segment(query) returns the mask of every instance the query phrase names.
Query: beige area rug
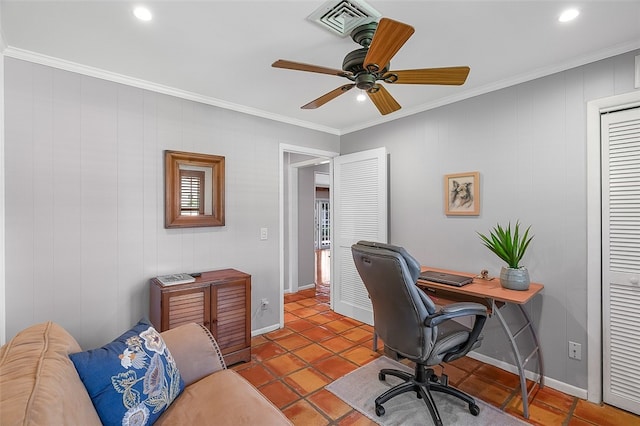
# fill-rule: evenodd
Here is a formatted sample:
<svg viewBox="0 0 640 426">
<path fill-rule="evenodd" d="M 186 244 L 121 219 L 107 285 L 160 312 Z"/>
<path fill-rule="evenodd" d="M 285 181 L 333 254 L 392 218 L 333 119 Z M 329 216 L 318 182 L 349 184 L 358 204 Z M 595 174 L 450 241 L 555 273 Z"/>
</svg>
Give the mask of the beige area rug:
<svg viewBox="0 0 640 426">
<path fill-rule="evenodd" d="M 415 425 L 432 425 L 433 421 L 426 405 L 422 400 L 416 398 L 415 393 L 411 392 L 395 397 L 383 404 L 386 412 L 383 416 L 379 417 L 375 414 L 375 398 L 391 387 L 401 383 L 401 379 L 387 375 L 385 381 L 378 381 L 378 371 L 383 368 L 392 368 L 412 372 L 412 369 L 387 357 L 380 357 L 337 380 L 326 386 L 326 389 L 377 423 L 385 426 L 400 425 L 404 426 Z M 479 416 L 473 416 L 468 409 L 468 404 L 454 397 L 437 392 L 432 393 L 444 425 L 495 426 L 518 426 L 528 424 L 476 398 L 476 403 L 480 408 Z"/>
</svg>

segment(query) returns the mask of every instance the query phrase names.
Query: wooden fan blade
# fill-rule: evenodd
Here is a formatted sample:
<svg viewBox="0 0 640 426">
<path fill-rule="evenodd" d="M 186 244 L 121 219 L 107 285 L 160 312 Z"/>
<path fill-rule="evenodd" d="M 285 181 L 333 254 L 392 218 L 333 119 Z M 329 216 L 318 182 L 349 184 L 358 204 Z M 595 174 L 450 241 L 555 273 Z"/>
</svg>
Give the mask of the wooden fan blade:
<svg viewBox="0 0 640 426">
<path fill-rule="evenodd" d="M 411 36 L 415 32 L 412 26 L 386 18 L 382 18 L 379 22 L 370 45 L 369 49 L 364 61 L 365 68 L 374 71 L 380 70 L 386 66 L 392 58 Z"/>
<path fill-rule="evenodd" d="M 333 90 L 301 107 L 301 109 L 315 109 L 334 99 L 340 95 L 348 91 L 353 88 L 356 84 L 347 84 Z"/>
<path fill-rule="evenodd" d="M 376 85 L 367 91 L 368 95 L 371 100 L 375 105 L 381 114 L 384 115 L 394 112 L 402 108 L 400 105 L 382 85 Z"/>
<path fill-rule="evenodd" d="M 279 59 L 272 64 L 272 67 L 279 68 L 302 71 L 319 73 L 339 76 L 343 77 L 348 75 L 352 75 L 352 73 L 347 71 L 329 68 L 325 67 L 302 63 Z"/>
<path fill-rule="evenodd" d="M 384 81 L 391 84 L 420 84 L 443 85 L 460 85 L 464 84 L 471 69 L 465 65 L 458 67 L 451 67 L 423 69 L 391 71 L 383 76 Z"/>
</svg>

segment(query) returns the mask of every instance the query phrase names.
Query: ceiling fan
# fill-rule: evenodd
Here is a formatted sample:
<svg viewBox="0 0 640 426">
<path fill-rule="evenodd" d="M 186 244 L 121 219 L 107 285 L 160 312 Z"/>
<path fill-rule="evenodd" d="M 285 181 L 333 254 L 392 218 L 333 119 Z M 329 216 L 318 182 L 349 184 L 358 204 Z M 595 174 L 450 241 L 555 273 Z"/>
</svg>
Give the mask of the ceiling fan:
<svg viewBox="0 0 640 426">
<path fill-rule="evenodd" d="M 329 92 L 301 107 L 303 109 L 315 109 L 356 87 L 366 92 L 381 114 L 385 115 L 401 109 L 400 105 L 378 81 L 395 84 L 463 85 L 471 69 L 466 66 L 404 70 L 390 70 L 390 60 L 413 34 L 415 29 L 411 26 L 388 18 L 382 18 L 379 23 L 373 22 L 359 26 L 351 32 L 351 38 L 363 47 L 347 54 L 343 61 L 342 70 L 279 59 L 273 63 L 272 67 L 334 75 L 346 78 L 353 82 L 339 87 Z"/>
</svg>

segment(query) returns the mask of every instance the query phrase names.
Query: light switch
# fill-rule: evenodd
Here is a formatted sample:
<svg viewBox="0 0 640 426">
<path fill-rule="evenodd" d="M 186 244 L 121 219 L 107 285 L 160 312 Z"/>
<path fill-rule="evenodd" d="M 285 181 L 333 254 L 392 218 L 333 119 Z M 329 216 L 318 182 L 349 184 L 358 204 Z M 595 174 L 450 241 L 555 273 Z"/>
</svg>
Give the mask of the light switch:
<svg viewBox="0 0 640 426">
<path fill-rule="evenodd" d="M 268 238 L 268 228 L 261 228 L 260 231 L 260 239 L 263 240 L 267 240 Z"/>
</svg>

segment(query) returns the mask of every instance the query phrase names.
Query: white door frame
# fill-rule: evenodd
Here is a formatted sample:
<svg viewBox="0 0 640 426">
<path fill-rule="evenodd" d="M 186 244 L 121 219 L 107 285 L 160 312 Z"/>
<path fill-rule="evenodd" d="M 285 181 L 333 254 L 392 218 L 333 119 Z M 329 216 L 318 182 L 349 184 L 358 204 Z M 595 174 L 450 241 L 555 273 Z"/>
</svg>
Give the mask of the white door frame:
<svg viewBox="0 0 640 426">
<path fill-rule="evenodd" d="M 285 229 L 289 230 L 288 234 L 289 238 L 286 243 L 288 247 L 289 257 L 289 277 L 297 276 L 297 270 L 293 272 L 293 265 L 297 265 L 298 247 L 298 242 L 294 231 L 297 227 L 297 184 L 298 168 L 309 165 L 305 162 L 289 166 L 285 172 L 284 157 L 284 153 L 289 153 L 300 154 L 331 159 L 339 155 L 338 152 L 320 150 L 312 148 L 281 143 L 279 149 L 279 223 L 280 293 L 279 301 L 284 301 L 285 273 Z M 284 306 L 280 306 L 279 326 L 284 327 Z M 289 195 L 289 205 L 285 205 L 284 200 L 285 190 Z M 288 211 L 290 220 L 286 224 L 284 219 L 285 215 L 285 208 Z M 285 189 L 285 173 L 288 173 L 288 180 L 289 185 Z M 333 164 L 329 165 L 332 169 Z"/>
<path fill-rule="evenodd" d="M 640 90 L 629 93 L 590 101 L 587 105 L 587 301 L 588 379 L 587 397 L 588 401 L 598 403 L 602 402 L 602 325 L 602 272 L 601 255 L 602 251 L 601 204 L 601 114 L 605 112 L 640 106 Z"/>
</svg>

